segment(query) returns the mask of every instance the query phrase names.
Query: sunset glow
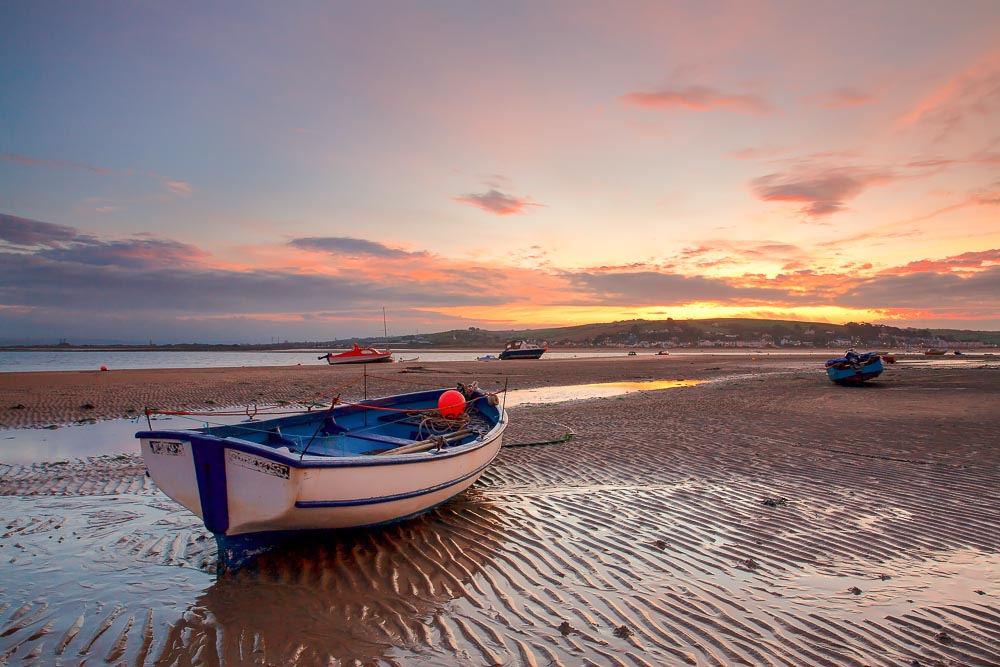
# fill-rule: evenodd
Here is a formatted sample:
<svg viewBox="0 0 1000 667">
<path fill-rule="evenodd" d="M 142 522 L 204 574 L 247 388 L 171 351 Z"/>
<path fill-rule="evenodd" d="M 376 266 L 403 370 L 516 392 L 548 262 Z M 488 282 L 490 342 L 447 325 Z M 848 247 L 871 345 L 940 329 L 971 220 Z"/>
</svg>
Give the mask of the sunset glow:
<svg viewBox="0 0 1000 667">
<path fill-rule="evenodd" d="M 631 319 L 742 317 L 828 322 L 866 321 L 905 326 L 1000 330 L 1000 3 L 970 0 L 956 7 L 945 3 L 585 3 L 327 4 L 281 7 L 268 3 L 200 6 L 6 3 L 0 8 L 0 60 L 16 64 L 0 81 L 0 341 L 217 341 L 316 340 L 381 334 L 385 307 L 391 334 L 408 334 L 474 326 L 492 329 L 546 327 Z"/>
</svg>

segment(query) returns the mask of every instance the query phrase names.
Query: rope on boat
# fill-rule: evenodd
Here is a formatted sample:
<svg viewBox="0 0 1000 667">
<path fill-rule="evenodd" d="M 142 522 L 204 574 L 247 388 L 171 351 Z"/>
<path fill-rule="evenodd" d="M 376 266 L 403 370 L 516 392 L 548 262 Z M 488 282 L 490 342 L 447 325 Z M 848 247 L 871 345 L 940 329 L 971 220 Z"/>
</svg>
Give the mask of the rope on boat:
<svg viewBox="0 0 1000 667">
<path fill-rule="evenodd" d="M 469 424 L 470 418 L 468 412 L 463 412 L 456 418 L 443 417 L 437 410 L 423 417 L 418 427 L 418 436 L 420 436 L 426 431 L 428 437 L 458 430 L 463 428 Z"/>
<path fill-rule="evenodd" d="M 367 375 L 362 375 L 325 393 L 301 400 L 290 405 L 305 405 L 319 398 L 329 397 L 336 393 L 329 407 L 324 407 L 323 411 L 332 412 L 337 405 L 353 406 L 362 409 L 396 413 L 403 416 L 387 423 L 398 423 L 419 415 L 425 415 L 418 426 L 418 436 L 426 431 L 431 437 L 463 429 L 471 423 L 468 407 L 475 409 L 475 403 L 485 400 L 492 405 L 498 405 L 498 394 L 507 392 L 507 388 L 494 392 L 485 392 L 474 398 L 470 398 L 472 392 L 480 391 L 476 382 L 468 384 L 458 383 L 458 388 L 466 397 L 466 410 L 456 419 L 444 417 L 437 408 L 415 409 L 390 408 L 341 400 L 338 392 L 359 382 Z M 175 411 L 146 408 L 145 413 L 150 431 L 152 427 L 150 419 L 152 415 L 166 415 L 184 418 L 207 417 L 246 416 L 251 423 L 258 416 L 296 415 L 314 412 L 314 405 L 308 405 L 306 409 L 261 408 L 256 404 L 250 404 L 241 410 L 197 411 Z M 268 429 L 259 429 L 239 424 L 212 423 L 207 420 L 196 419 L 203 422 L 206 428 L 210 426 L 222 426 L 250 433 L 269 433 Z M 281 436 L 294 442 L 300 449 L 305 436 L 289 434 Z M 357 428 L 353 431 L 368 431 L 383 426 L 385 422 Z M 379 379 L 407 384 L 428 384 L 374 376 Z M 319 426 L 316 432 L 309 438 L 306 448 L 310 446 L 320 430 Z"/>
<path fill-rule="evenodd" d="M 575 438 L 575 433 L 569 432 L 566 435 L 559 439 L 546 441 L 525 443 L 508 444 L 504 443 L 503 448 L 507 449 L 523 447 L 540 446 L 563 444 L 571 441 Z"/>
</svg>

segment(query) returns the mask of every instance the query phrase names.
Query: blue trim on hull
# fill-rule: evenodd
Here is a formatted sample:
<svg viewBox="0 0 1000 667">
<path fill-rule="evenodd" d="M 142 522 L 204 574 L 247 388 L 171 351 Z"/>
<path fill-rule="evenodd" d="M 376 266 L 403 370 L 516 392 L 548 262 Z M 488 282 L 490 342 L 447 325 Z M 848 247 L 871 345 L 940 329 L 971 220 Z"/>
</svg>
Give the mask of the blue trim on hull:
<svg viewBox="0 0 1000 667">
<path fill-rule="evenodd" d="M 225 458 L 225 447 L 197 446 L 192 442 L 191 447 L 204 523 L 212 533 L 224 533 L 229 527 L 227 481 Z"/>
<path fill-rule="evenodd" d="M 382 522 L 336 529 L 312 529 L 257 532 L 231 536 L 220 534 L 214 534 L 218 550 L 218 561 L 217 568 L 220 573 L 240 569 L 259 557 L 287 543 L 312 537 L 317 537 L 334 532 L 344 532 L 390 525 L 406 521 L 428 513 L 461 495 L 468 489 L 464 489 L 438 503 L 414 513 Z"/>
<path fill-rule="evenodd" d="M 884 369 L 880 360 L 866 365 L 857 370 L 852 368 L 843 370 L 830 367 L 826 369 L 829 379 L 834 382 L 840 384 L 857 384 L 877 377 L 882 373 Z"/>
<path fill-rule="evenodd" d="M 463 477 L 420 490 L 387 496 L 382 496 L 360 499 L 337 501 L 297 501 L 294 505 L 298 508 L 324 508 L 361 506 L 394 502 L 400 500 L 422 496 L 442 490 L 463 482 L 471 477 L 479 475 L 492 463 L 493 459 Z"/>
<path fill-rule="evenodd" d="M 499 359 L 503 360 L 514 359 L 540 359 L 546 350 L 542 349 L 543 350 L 506 350 L 500 353 Z"/>
</svg>

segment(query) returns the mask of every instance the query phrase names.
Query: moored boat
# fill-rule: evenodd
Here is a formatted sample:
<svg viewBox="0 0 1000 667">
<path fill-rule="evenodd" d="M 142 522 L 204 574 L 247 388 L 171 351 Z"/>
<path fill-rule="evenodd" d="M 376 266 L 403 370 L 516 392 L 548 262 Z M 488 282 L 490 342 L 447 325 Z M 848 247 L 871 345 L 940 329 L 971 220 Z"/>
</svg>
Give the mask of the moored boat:
<svg viewBox="0 0 1000 667">
<path fill-rule="evenodd" d="M 472 485 L 498 455 L 508 415 L 497 404 L 496 395 L 482 392 L 475 385 L 459 386 L 459 391 L 438 389 L 354 403 L 334 404 L 327 409 L 232 425 L 186 430 L 149 430 L 136 433 L 149 475 L 163 492 L 202 519 L 218 543 L 220 570 L 237 569 L 282 541 L 317 531 L 374 526 L 409 519 L 449 500 Z"/>
<path fill-rule="evenodd" d="M 320 361 L 325 358 L 330 365 L 360 363 L 367 363 L 388 362 L 392 362 L 392 352 L 387 349 L 381 351 L 372 347 L 362 347 L 354 342 L 353 349 L 344 352 L 335 354 L 331 352 L 319 357 Z"/>
<path fill-rule="evenodd" d="M 941 356 L 946 354 L 947 350 L 939 348 L 929 348 L 924 351 L 924 355 L 933 356 Z"/>
<path fill-rule="evenodd" d="M 499 355 L 499 359 L 503 360 L 512 359 L 539 359 L 549 348 L 545 345 L 533 344 L 527 341 L 521 340 L 512 340 L 506 344 L 505 349 Z"/>
<path fill-rule="evenodd" d="M 837 384 L 858 384 L 879 376 L 884 370 L 880 353 L 870 352 L 859 354 L 853 350 L 848 350 L 843 357 L 826 361 L 825 366 L 829 379 Z"/>
</svg>

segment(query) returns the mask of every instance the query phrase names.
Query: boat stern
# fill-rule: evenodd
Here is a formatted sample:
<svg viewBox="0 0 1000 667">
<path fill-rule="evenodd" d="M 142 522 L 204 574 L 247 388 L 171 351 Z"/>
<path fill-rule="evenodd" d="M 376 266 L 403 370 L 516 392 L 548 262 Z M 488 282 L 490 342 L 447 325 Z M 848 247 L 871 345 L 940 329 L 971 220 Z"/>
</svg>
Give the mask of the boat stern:
<svg viewBox="0 0 1000 667">
<path fill-rule="evenodd" d="M 199 517 L 204 519 L 200 497 L 191 442 L 189 438 L 172 437 L 144 432 L 140 432 L 136 437 L 140 439 L 140 449 L 148 473 L 160 490 Z"/>
<path fill-rule="evenodd" d="M 256 451 L 253 444 L 226 440 L 196 433 L 164 432 L 141 432 L 136 436 L 140 439 L 143 458 L 150 475 L 159 489 L 202 519 L 207 529 L 217 535 L 242 533 L 281 525 L 283 517 L 294 509 L 302 471 L 292 465 L 290 456 L 284 456 L 280 450 Z"/>
</svg>

